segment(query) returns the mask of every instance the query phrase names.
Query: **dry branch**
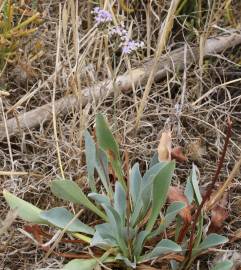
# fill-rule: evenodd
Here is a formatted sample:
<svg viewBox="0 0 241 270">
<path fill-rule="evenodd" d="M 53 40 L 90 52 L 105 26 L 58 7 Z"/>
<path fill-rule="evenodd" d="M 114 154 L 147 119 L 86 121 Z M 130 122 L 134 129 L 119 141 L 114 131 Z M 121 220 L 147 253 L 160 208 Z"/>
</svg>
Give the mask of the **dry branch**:
<svg viewBox="0 0 241 270">
<path fill-rule="evenodd" d="M 117 77 L 115 81 L 109 80 L 103 81 L 91 87 L 84 88 L 82 91 L 82 105 L 85 106 L 88 102 L 92 102 L 94 100 L 104 99 L 113 93 L 114 89 L 117 89 L 123 92 L 126 92 L 132 89 L 132 85 L 145 85 L 149 77 L 151 68 L 154 60 L 152 59 L 142 64 L 142 66 Z M 52 119 L 52 103 L 49 103 L 40 107 L 7 120 L 6 125 L 8 130 L 9 136 L 15 135 L 20 132 L 20 133 L 24 130 L 29 130 L 40 125 L 44 122 Z M 184 66 L 184 48 L 179 48 L 168 54 L 161 56 L 158 65 L 157 71 L 155 75 L 155 80 L 157 81 L 166 77 L 167 70 L 183 70 Z M 218 36 L 207 40 L 204 51 L 204 56 L 221 52 L 228 48 L 241 44 L 241 36 L 238 32 L 224 36 Z M 65 114 L 74 108 L 78 109 L 79 103 L 78 98 L 74 95 L 68 95 L 56 101 L 55 106 L 56 114 L 60 113 Z M 199 51 L 197 47 L 189 47 L 186 56 L 187 65 L 194 63 L 198 60 Z M 0 123 L 0 139 L 6 138 L 6 128 L 3 123 Z"/>
</svg>

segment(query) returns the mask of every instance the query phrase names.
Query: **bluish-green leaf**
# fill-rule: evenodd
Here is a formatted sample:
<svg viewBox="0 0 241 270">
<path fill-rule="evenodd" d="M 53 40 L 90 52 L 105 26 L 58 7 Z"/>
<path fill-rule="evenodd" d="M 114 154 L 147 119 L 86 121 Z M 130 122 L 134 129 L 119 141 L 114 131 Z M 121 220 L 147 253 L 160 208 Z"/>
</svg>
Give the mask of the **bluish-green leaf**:
<svg viewBox="0 0 241 270">
<path fill-rule="evenodd" d="M 191 180 L 193 187 L 196 199 L 199 205 L 200 205 L 201 201 L 202 201 L 202 197 L 200 192 L 198 180 L 197 174 L 197 170 L 198 170 L 196 166 L 193 164 L 191 179 Z"/>
<path fill-rule="evenodd" d="M 169 162 L 164 165 L 164 166 L 154 178 L 152 196 L 152 209 L 151 213 L 146 229 L 147 231 L 151 232 L 152 229 L 160 212 L 161 209 L 165 203 L 166 202 L 167 194 L 175 168 L 175 163 L 173 162 Z"/>
<path fill-rule="evenodd" d="M 107 155 L 99 148 L 96 149 L 96 146 L 94 141 L 90 135 L 88 131 L 86 131 L 84 135 L 85 139 L 85 150 L 87 167 L 88 177 L 89 186 L 91 187 L 92 192 L 96 192 L 96 188 L 94 176 L 95 168 L 97 171 L 99 176 L 102 183 L 108 194 L 112 194 L 111 186 L 109 181 L 108 166 L 108 162 Z"/>
<path fill-rule="evenodd" d="M 165 216 L 162 221 L 158 228 L 152 233 L 151 232 L 150 237 L 153 237 L 160 234 L 162 232 L 174 221 L 177 215 L 180 211 L 186 207 L 185 203 L 181 202 L 175 202 L 171 204 L 167 209 Z"/>
<path fill-rule="evenodd" d="M 143 185 L 145 185 L 149 183 L 152 178 L 156 176 L 165 165 L 169 163 L 170 162 L 158 162 L 158 163 L 154 165 L 145 172 L 143 176 Z"/>
<path fill-rule="evenodd" d="M 182 202 L 180 202 L 178 201 L 173 203 L 169 206 L 168 206 L 163 222 L 164 222 L 166 227 L 168 227 L 174 220 L 176 216 L 180 211 L 186 207 L 186 204 Z"/>
<path fill-rule="evenodd" d="M 182 250 L 183 249 L 179 245 L 172 241 L 167 239 L 162 239 L 151 252 L 141 257 L 140 261 L 144 261 L 152 259 L 160 256 L 161 255 L 166 254 L 170 252 L 181 252 Z"/>
<path fill-rule="evenodd" d="M 113 262 L 116 260 L 112 257 L 108 257 L 109 255 L 108 251 L 102 255 L 102 257 L 90 259 L 76 259 L 72 260 L 67 264 L 64 266 L 63 270 L 93 270 L 98 266 L 99 262 L 105 263 L 109 262 Z"/>
<path fill-rule="evenodd" d="M 72 260 L 64 266 L 63 270 L 94 270 L 94 269 L 98 264 L 98 263 L 96 259 L 75 259 L 73 260 Z"/>
<path fill-rule="evenodd" d="M 201 211 L 201 213 L 198 219 L 197 226 L 196 234 L 195 236 L 194 249 L 198 246 L 199 246 L 202 239 L 203 231 L 204 215 L 203 211 Z"/>
<path fill-rule="evenodd" d="M 101 148 L 106 152 L 111 151 L 113 156 L 113 159 L 120 159 L 119 147 L 118 146 L 113 136 L 105 119 L 102 114 L 97 114 L 96 119 L 96 133 L 98 145 Z"/>
<path fill-rule="evenodd" d="M 115 185 L 114 202 L 114 208 L 118 213 L 121 219 L 122 226 L 124 226 L 125 222 L 126 210 L 126 193 L 122 185 L 117 181 Z"/>
<path fill-rule="evenodd" d="M 153 197 L 153 188 L 154 180 L 156 176 L 160 171 L 161 169 L 165 167 L 166 164 L 168 164 L 167 162 L 163 162 L 161 163 L 159 162 L 156 164 L 144 173 L 141 190 L 141 198 L 143 205 L 142 213 L 142 217 L 145 216 L 147 211 L 150 206 L 151 201 L 152 203 Z"/>
<path fill-rule="evenodd" d="M 191 180 L 192 176 L 189 176 L 187 180 L 186 186 L 185 189 L 184 194 L 188 200 L 188 203 L 191 204 L 192 204 L 192 203 L 194 196 L 194 191 L 193 186 Z"/>
<path fill-rule="evenodd" d="M 84 206 L 92 211 L 101 217 L 102 219 L 107 220 L 107 219 L 106 215 L 93 204 L 87 197 L 76 183 L 72 181 L 68 180 L 53 180 L 51 183 L 51 190 L 55 196 L 56 196 L 67 201 L 80 204 Z"/>
<path fill-rule="evenodd" d="M 96 148 L 94 140 L 93 140 L 88 131 L 85 131 L 84 135 L 85 143 L 85 151 L 87 168 L 88 178 L 88 182 L 92 192 L 96 192 L 96 189 L 94 175 L 96 159 Z"/>
<path fill-rule="evenodd" d="M 105 224 L 96 225 L 95 227 L 96 231 L 91 241 L 91 246 L 97 246 L 101 248 L 105 248 L 114 247 L 118 246 L 117 242 L 114 235 L 113 236 L 113 231 L 111 225 L 108 223 L 103 223 Z"/>
<path fill-rule="evenodd" d="M 139 202 L 138 200 L 141 190 L 142 177 L 139 168 L 139 164 L 137 163 L 132 167 L 130 175 L 130 193 L 133 205 L 134 208 Z"/>
<path fill-rule="evenodd" d="M 120 159 L 119 147 L 115 140 L 103 115 L 99 114 L 96 117 L 96 133 L 98 146 L 106 153 L 118 179 L 126 190 L 126 185 L 124 180 L 123 173 L 121 166 Z"/>
<path fill-rule="evenodd" d="M 135 204 L 134 210 L 131 216 L 131 225 L 134 226 L 142 219 L 146 216 L 146 214 L 149 209 L 150 208 L 153 197 L 152 198 L 153 186 L 154 180 L 156 176 L 167 163 L 160 163 L 156 164 L 148 170 L 145 173 L 142 179 L 139 194 L 136 205 Z"/>
<path fill-rule="evenodd" d="M 195 254 L 196 253 L 201 251 L 206 250 L 209 248 L 228 242 L 228 238 L 225 237 L 217 234 L 215 233 L 211 233 L 204 239 L 198 247 L 194 249 Z"/>
<path fill-rule="evenodd" d="M 108 159 L 106 153 L 99 148 L 97 148 L 96 151 L 96 161 L 95 166 L 101 181 L 108 195 L 112 197 L 112 193 L 113 193 L 109 178 L 108 165 Z"/>
<path fill-rule="evenodd" d="M 134 250 L 133 253 L 136 258 L 138 258 L 141 254 L 141 252 L 143 248 L 145 241 L 147 238 L 149 234 L 149 232 L 145 231 L 141 231 L 137 236 L 134 242 L 133 246 Z"/>
<path fill-rule="evenodd" d="M 232 269 L 233 265 L 233 262 L 229 260 L 225 260 L 225 261 L 220 262 L 215 265 L 211 270 L 228 270 Z"/>
<path fill-rule="evenodd" d="M 112 227 L 110 223 L 101 223 L 103 224 L 99 224 L 95 226 L 95 230 L 100 234 L 103 239 L 108 239 L 106 238 L 113 239 L 114 239 L 115 235 L 114 230 L 113 232 Z"/>
<path fill-rule="evenodd" d="M 41 209 L 17 197 L 9 192 L 5 190 L 3 191 L 3 195 L 5 199 L 9 205 L 11 209 L 16 209 L 18 216 L 20 217 L 24 220 L 32 223 L 39 224 L 47 224 L 46 220 L 45 220 L 40 217 Z"/>
<path fill-rule="evenodd" d="M 74 215 L 66 209 L 61 207 L 57 207 L 46 211 L 42 211 L 40 214 L 40 217 L 55 226 L 64 229 L 68 224 L 67 231 L 76 232 L 80 232 L 93 235 L 95 231 L 94 230 L 94 229 L 83 223 L 80 220 L 76 219 L 69 225 L 70 221 L 74 218 Z"/>
<path fill-rule="evenodd" d="M 136 269 L 136 263 L 135 261 L 133 262 L 130 261 L 127 257 L 123 256 L 120 254 L 119 254 L 114 258 L 117 260 L 123 261 L 128 268 L 129 270 L 129 268 L 132 269 Z"/>
<path fill-rule="evenodd" d="M 158 162 L 159 164 L 159 160 L 157 151 L 156 151 L 150 161 L 149 168 L 150 168 L 157 164 Z"/>
<path fill-rule="evenodd" d="M 105 205 L 103 204 L 102 206 L 104 209 L 108 217 L 109 223 L 111 226 L 116 240 L 119 246 L 122 251 L 124 256 L 127 256 L 128 252 L 127 246 L 124 239 L 124 229 L 121 224 L 121 219 L 117 211 L 113 208 L 107 205 Z"/>
<path fill-rule="evenodd" d="M 89 192 L 88 197 L 96 201 L 96 203 L 101 204 L 99 205 L 104 204 L 110 205 L 110 201 L 108 197 L 107 196 L 103 194 L 94 193 L 90 193 Z"/>
</svg>

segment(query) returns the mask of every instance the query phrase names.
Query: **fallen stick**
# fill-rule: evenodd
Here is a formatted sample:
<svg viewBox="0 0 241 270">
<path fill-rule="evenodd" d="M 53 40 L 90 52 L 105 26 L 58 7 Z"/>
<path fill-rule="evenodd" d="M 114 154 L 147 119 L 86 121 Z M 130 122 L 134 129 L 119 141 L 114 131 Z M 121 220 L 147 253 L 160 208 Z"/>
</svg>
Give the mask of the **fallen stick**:
<svg viewBox="0 0 241 270">
<path fill-rule="evenodd" d="M 83 106 L 94 100 L 104 99 L 114 92 L 114 89 L 119 91 L 126 92 L 132 89 L 133 84 L 136 86 L 141 85 L 145 85 L 150 74 L 151 67 L 153 64 L 153 59 L 143 63 L 141 67 L 137 68 L 117 77 L 115 81 L 109 80 L 102 81 L 91 87 L 84 88 L 81 93 L 82 105 Z M 52 119 L 52 103 L 49 103 L 30 111 L 21 114 L 6 121 L 5 128 L 4 123 L 0 123 L 0 139 L 6 138 L 6 127 L 8 130 L 9 136 L 15 135 L 22 132 L 24 130 L 29 130 L 42 124 L 43 123 Z M 158 68 L 155 76 L 155 80 L 158 81 L 166 77 L 167 70 L 183 70 L 184 66 L 184 48 L 179 48 L 166 55 L 161 56 L 158 64 Z M 223 36 L 218 36 L 207 40 L 204 51 L 204 56 L 221 52 L 236 45 L 241 44 L 241 34 L 237 32 Z M 65 114 L 74 108 L 78 108 L 79 104 L 78 98 L 74 95 L 69 95 L 55 101 L 56 114 L 60 113 Z M 198 60 L 199 50 L 197 47 L 188 47 L 186 57 L 187 61 L 186 65 L 194 63 Z"/>
</svg>

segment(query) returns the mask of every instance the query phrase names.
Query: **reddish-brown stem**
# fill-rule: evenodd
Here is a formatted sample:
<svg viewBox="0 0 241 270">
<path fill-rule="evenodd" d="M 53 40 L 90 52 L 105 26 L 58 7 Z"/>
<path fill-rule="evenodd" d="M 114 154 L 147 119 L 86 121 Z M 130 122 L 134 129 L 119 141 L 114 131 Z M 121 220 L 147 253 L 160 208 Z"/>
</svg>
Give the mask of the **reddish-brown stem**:
<svg viewBox="0 0 241 270">
<path fill-rule="evenodd" d="M 195 230 L 197 222 L 202 210 L 204 205 L 209 199 L 214 189 L 216 183 L 218 179 L 218 177 L 223 166 L 224 161 L 227 150 L 228 144 L 231 136 L 232 130 L 232 124 L 229 117 L 228 116 L 227 123 L 227 129 L 225 141 L 222 153 L 219 160 L 217 167 L 216 172 L 212 180 L 210 185 L 209 185 L 201 203 L 197 209 L 195 214 L 194 216 L 194 220 L 192 224 L 191 231 L 190 239 L 188 247 L 189 253 L 189 257 L 191 257 L 192 253 L 193 246 L 194 242 L 194 238 Z"/>
<path fill-rule="evenodd" d="M 178 236 L 177 243 L 180 243 L 178 244 L 182 243 L 182 242 L 184 238 L 187 233 L 190 226 L 190 223 L 184 223 L 184 224 Z"/>
</svg>

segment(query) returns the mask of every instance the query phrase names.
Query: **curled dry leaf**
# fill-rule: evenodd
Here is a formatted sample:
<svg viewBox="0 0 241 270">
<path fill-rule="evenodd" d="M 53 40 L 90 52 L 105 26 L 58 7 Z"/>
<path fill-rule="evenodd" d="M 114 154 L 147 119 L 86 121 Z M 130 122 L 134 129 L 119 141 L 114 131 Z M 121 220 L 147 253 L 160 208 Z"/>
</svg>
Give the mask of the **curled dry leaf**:
<svg viewBox="0 0 241 270">
<path fill-rule="evenodd" d="M 182 150 L 183 149 L 179 146 L 176 147 L 171 150 L 171 158 L 174 159 L 179 162 L 185 162 L 189 159 L 183 154 Z"/>
<path fill-rule="evenodd" d="M 227 198 L 228 196 L 226 192 L 223 197 L 220 201 L 219 204 L 215 205 L 211 211 L 211 223 L 209 229 L 209 233 L 213 232 L 217 232 L 220 231 L 224 224 L 224 221 L 228 218 L 229 214 L 225 207 L 227 204 Z"/>
<path fill-rule="evenodd" d="M 171 146 L 172 142 L 171 131 L 169 130 L 170 131 L 166 131 L 162 132 L 160 140 L 158 147 L 158 157 L 160 162 L 165 161 L 170 161 L 171 159 Z"/>
<path fill-rule="evenodd" d="M 180 215 L 185 223 L 188 224 L 190 224 L 192 219 L 191 214 L 191 206 L 188 202 L 187 198 L 186 197 L 183 193 L 183 192 L 180 188 L 171 186 L 169 189 L 168 194 L 168 200 L 171 204 L 172 203 L 176 201 L 182 202 L 186 204 L 186 207 L 180 211 Z"/>
<path fill-rule="evenodd" d="M 201 138 L 200 138 L 196 140 L 192 142 L 191 142 L 187 145 L 187 149 L 186 154 L 188 157 L 190 159 L 194 161 L 199 161 L 201 160 L 203 155 L 205 154 L 205 150 L 203 146 L 203 143 Z"/>
</svg>

